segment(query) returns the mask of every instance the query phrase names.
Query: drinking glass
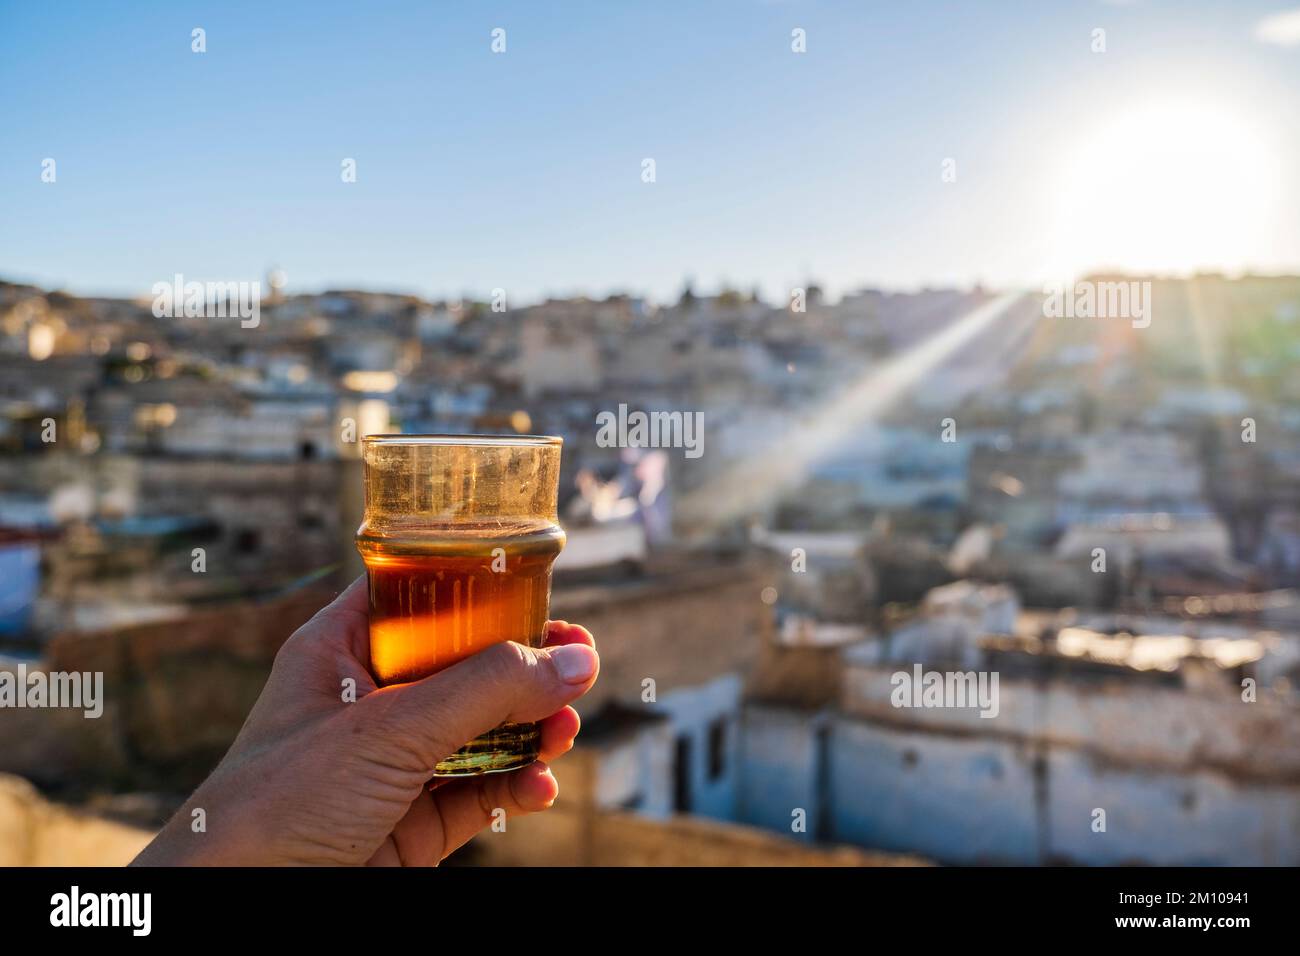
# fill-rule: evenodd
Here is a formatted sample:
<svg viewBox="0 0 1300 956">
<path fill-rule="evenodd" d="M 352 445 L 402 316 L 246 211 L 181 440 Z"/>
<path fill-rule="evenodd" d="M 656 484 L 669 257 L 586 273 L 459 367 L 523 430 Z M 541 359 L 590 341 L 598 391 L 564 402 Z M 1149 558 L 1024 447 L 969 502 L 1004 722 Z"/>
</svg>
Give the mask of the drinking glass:
<svg viewBox="0 0 1300 956">
<path fill-rule="evenodd" d="M 511 640 L 534 647 L 542 645 L 548 615 L 552 566 L 566 539 L 556 514 L 562 438 L 543 436 L 373 435 L 362 438 L 366 511 L 355 541 L 367 568 L 370 608 L 370 653 L 372 673 L 380 686 L 420 680 L 496 643 Z M 540 733 L 535 723 L 506 723 L 471 741 L 436 766 L 435 777 L 458 776 L 511 770 L 536 760 Z"/>
</svg>

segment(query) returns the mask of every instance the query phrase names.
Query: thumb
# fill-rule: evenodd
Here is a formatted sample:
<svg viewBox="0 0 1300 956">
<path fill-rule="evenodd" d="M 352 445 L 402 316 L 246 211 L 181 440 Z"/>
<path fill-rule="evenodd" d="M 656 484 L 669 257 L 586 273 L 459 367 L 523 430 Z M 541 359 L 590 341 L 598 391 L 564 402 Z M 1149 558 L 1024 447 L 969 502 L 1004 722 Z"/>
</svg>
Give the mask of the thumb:
<svg viewBox="0 0 1300 956">
<path fill-rule="evenodd" d="M 582 643 L 534 649 L 514 642 L 502 642 L 429 677 L 413 683 L 382 688 L 367 695 L 359 702 L 368 712 L 360 715 L 368 726 L 368 737 L 382 754 L 402 753 L 413 755 L 426 771 L 431 773 L 435 765 L 469 741 L 504 722 L 528 722 L 541 720 L 587 692 L 595 681 L 600 661 L 594 649 Z"/>
</svg>

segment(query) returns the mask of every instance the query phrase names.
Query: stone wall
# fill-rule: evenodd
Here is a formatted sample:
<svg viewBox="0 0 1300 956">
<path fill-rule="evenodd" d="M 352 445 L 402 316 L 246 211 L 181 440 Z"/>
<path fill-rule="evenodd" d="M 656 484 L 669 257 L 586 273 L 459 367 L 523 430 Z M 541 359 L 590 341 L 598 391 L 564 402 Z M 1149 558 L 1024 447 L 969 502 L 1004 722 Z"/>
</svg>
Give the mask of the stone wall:
<svg viewBox="0 0 1300 956">
<path fill-rule="evenodd" d="M 32 785 L 18 777 L 0 775 L 0 866 L 120 866 L 130 862 L 152 838 L 153 832 L 64 809 L 43 799 Z"/>
<path fill-rule="evenodd" d="M 745 825 L 688 815 L 652 816 L 596 806 L 605 755 L 597 748 L 580 746 L 557 762 L 553 769 L 560 784 L 560 795 L 552 809 L 543 813 L 507 819 L 505 832 L 483 831 L 454 860 L 469 865 L 548 866 L 846 866 L 921 865 L 926 862 L 916 857 L 822 844 L 812 845 L 799 839 Z"/>
<path fill-rule="evenodd" d="M 796 799 L 818 773 L 826 779 L 831 839 L 959 863 L 1222 865 L 1295 865 L 1300 862 L 1300 745 L 1291 731 L 1300 720 L 1295 703 L 1267 692 L 1247 703 L 1230 687 L 1180 688 L 1151 672 L 1068 681 L 1047 673 L 1033 680 L 1001 673 L 998 715 L 984 719 L 977 708 L 895 708 L 890 674 L 904 666 L 855 664 L 848 668 L 839 710 L 831 718 L 827 752 L 820 767 L 793 758 L 812 752 L 815 729 L 785 726 L 783 737 L 767 731 L 767 748 L 747 761 L 746 778 L 768 779 L 771 747 L 779 743 L 790 756 L 777 757 L 798 780 L 786 785 L 785 802 Z M 779 803 L 749 817 L 766 823 L 784 809 Z"/>
<path fill-rule="evenodd" d="M 1294 866 L 1300 863 L 1300 787 L 1283 783 L 1242 782 L 1214 771 L 1115 765 L 1076 748 L 998 736 L 943 736 L 930 731 L 843 717 L 834 719 L 829 760 L 831 838 L 956 863 L 1206 866 Z"/>
<path fill-rule="evenodd" d="M 825 743 L 829 717 L 827 712 L 759 704 L 747 704 L 743 711 L 737 809 L 737 818 L 746 823 L 779 832 L 790 831 L 793 839 L 809 843 L 822 833 L 829 833 L 831 823 L 824 786 Z M 802 811 L 804 826 L 802 832 L 791 831 L 796 811 Z"/>
<path fill-rule="evenodd" d="M 271 601 L 239 601 L 208 610 L 196 610 L 180 619 L 155 622 L 106 631 L 59 635 L 50 642 L 43 668 L 53 671 L 103 672 L 105 701 L 102 716 L 88 720 L 80 710 L 7 710 L 0 728 L 0 771 L 23 775 L 45 787 L 79 790 L 161 788 L 187 793 L 203 779 L 233 741 L 264 684 L 278 648 L 292 632 L 332 598 L 332 591 L 311 588 Z"/>
<path fill-rule="evenodd" d="M 924 865 L 918 858 L 843 847 L 810 846 L 755 828 L 682 815 L 661 821 L 629 813 L 602 811 L 587 813 L 563 809 L 558 806 L 542 814 L 508 820 L 506 833 L 483 832 L 475 839 L 465 861 L 480 865 L 555 866 L 863 866 Z"/>
<path fill-rule="evenodd" d="M 690 688 L 728 673 L 746 673 L 753 665 L 772 630 L 771 608 L 761 602 L 760 593 L 767 581 L 760 569 L 748 564 L 718 565 L 694 568 L 625 584 L 577 588 L 555 587 L 550 616 L 586 626 L 594 635 L 601 655 L 601 676 L 594 689 L 576 705 L 581 713 L 593 713 L 611 700 L 638 707 L 642 701 L 643 680 L 653 678 L 659 697 L 679 688 Z"/>
<path fill-rule="evenodd" d="M 1300 707 L 1283 696 L 1261 692 L 1258 701 L 1246 702 L 1230 688 L 1184 688 L 1159 684 L 1157 672 L 1135 672 L 1124 679 L 1074 681 L 1063 679 L 1013 679 L 1001 674 L 998 716 L 984 719 L 976 708 L 895 708 L 891 702 L 893 673 L 908 670 L 907 665 L 858 665 L 847 667 L 841 705 L 843 713 L 875 722 L 948 735 L 969 735 L 1041 742 L 1079 750 L 1097 760 L 1119 766 L 1180 771 L 1208 770 L 1227 774 L 1238 780 L 1300 784 L 1300 740 L 1293 731 L 1300 723 Z"/>
</svg>

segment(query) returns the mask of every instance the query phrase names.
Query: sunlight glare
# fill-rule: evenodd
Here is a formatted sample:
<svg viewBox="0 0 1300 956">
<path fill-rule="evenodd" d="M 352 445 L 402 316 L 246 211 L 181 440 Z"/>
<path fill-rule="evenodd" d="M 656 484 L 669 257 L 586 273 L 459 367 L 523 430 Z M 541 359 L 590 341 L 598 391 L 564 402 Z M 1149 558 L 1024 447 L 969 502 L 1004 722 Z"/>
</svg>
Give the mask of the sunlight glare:
<svg viewBox="0 0 1300 956">
<path fill-rule="evenodd" d="M 1112 269 L 1184 274 L 1199 270 L 1238 271 L 1266 258 L 1278 202 L 1279 172 L 1265 141 L 1237 112 L 1186 101 L 1162 101 L 1139 106 L 1119 116 L 1104 120 L 1078 142 L 1055 186 L 1059 189 L 1058 216 L 1049 246 L 1052 275 L 1077 277 L 1091 270 Z"/>
</svg>

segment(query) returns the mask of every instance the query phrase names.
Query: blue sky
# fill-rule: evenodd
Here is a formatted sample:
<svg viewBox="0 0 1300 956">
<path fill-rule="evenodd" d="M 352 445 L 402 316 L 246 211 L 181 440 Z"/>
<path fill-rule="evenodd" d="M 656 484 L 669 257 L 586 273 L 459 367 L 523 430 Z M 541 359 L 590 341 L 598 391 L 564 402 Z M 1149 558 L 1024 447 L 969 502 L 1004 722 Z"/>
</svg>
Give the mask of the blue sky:
<svg viewBox="0 0 1300 956">
<path fill-rule="evenodd" d="M 1295 2 L 916 2 L 396 3 L 20 3 L 0 2 L 0 276 L 90 293 L 139 294 L 178 271 L 190 279 L 250 279 L 278 264 L 293 290 L 357 287 L 453 296 L 505 287 L 513 303 L 553 294 L 623 290 L 665 298 L 691 275 L 700 289 L 758 284 L 773 298 L 812 275 L 831 287 L 1041 282 L 1062 266 L 1043 247 L 1076 232 L 1060 201 L 1114 182 L 1080 184 L 1076 155 L 1089 144 L 1111 158 L 1106 122 L 1139 102 L 1190 101 L 1193 128 L 1202 102 L 1248 131 L 1252 153 L 1227 157 L 1237 179 L 1215 183 L 1221 214 L 1231 216 L 1239 186 L 1252 218 L 1206 231 L 1235 238 L 1180 251 L 1189 266 L 1300 270 L 1300 48 L 1257 41 L 1256 24 Z M 1118 242 L 1111 262 L 1104 227 L 1069 265 L 1144 267 L 1142 247 Z M 792 54 L 790 31 L 806 29 L 808 53 Z M 207 53 L 190 52 L 192 28 L 206 29 Z M 508 52 L 492 55 L 490 32 L 504 27 Z M 357 183 L 340 181 L 342 159 L 357 160 Z M 57 162 L 57 183 L 40 182 L 45 157 Z M 645 157 L 656 160 L 657 182 L 640 181 Z M 956 159 L 957 181 L 941 181 L 943 159 Z M 1091 51 L 1091 33 L 1106 29 L 1106 52 Z M 1141 182 L 1124 201 L 1141 203 Z"/>
</svg>

